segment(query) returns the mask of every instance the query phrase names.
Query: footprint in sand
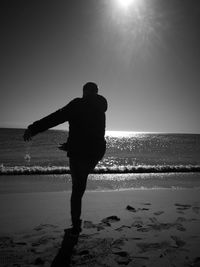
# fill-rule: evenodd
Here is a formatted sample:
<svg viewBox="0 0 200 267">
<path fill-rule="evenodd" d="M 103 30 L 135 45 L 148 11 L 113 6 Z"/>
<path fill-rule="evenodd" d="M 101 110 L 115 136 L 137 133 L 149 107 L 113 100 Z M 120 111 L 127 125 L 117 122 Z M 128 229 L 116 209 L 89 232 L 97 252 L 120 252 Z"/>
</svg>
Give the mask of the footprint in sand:
<svg viewBox="0 0 200 267">
<path fill-rule="evenodd" d="M 12 245 L 13 243 L 13 238 L 12 238 L 8 236 L 3 236 L 1 237 L 0 238 L 0 247 L 3 248 L 1 247 L 6 247 Z"/>
<path fill-rule="evenodd" d="M 133 207 L 129 205 L 125 208 L 129 211 L 132 212 L 136 212 L 137 210 Z"/>
<path fill-rule="evenodd" d="M 120 221 L 120 218 L 114 215 L 112 216 L 110 216 L 105 218 L 101 220 L 101 222 L 106 223 L 111 223 Z"/>
<path fill-rule="evenodd" d="M 97 228 L 96 227 L 95 223 L 94 225 L 92 221 L 84 221 L 83 226 L 83 228 L 89 229 L 93 228 Z"/>
<path fill-rule="evenodd" d="M 159 211 L 152 213 L 157 216 L 158 216 L 164 213 L 164 211 Z"/>
<path fill-rule="evenodd" d="M 139 208 L 138 211 L 148 211 L 150 209 L 148 208 Z"/>
<path fill-rule="evenodd" d="M 183 211 L 179 210 L 177 210 L 177 213 L 184 215 L 185 213 Z"/>
<path fill-rule="evenodd" d="M 186 231 L 186 228 L 184 227 L 182 226 L 184 225 L 178 224 L 177 223 L 176 229 L 183 232 L 184 231 Z"/>
<path fill-rule="evenodd" d="M 128 265 L 131 260 L 131 258 L 129 254 L 125 251 L 120 251 L 118 252 L 114 252 L 113 254 L 117 256 L 115 260 L 116 260 L 116 262 L 120 265 Z"/>
<path fill-rule="evenodd" d="M 51 242 L 57 238 L 50 236 L 43 236 L 41 237 L 37 240 L 32 243 L 32 246 L 36 246 L 45 245 L 49 243 L 49 240 Z"/>
<path fill-rule="evenodd" d="M 114 230 L 119 231 L 121 231 L 125 229 L 126 228 L 130 229 L 131 227 L 132 226 L 123 225 L 118 228 Z"/>
<path fill-rule="evenodd" d="M 107 227 L 111 227 L 111 224 L 108 222 L 101 222 L 97 224 L 96 223 L 97 231 L 104 230 L 106 226 Z"/>
<path fill-rule="evenodd" d="M 140 249 L 142 253 L 154 250 L 165 249 L 169 247 L 170 245 L 171 244 L 166 241 L 164 241 L 160 243 L 157 242 L 153 243 L 149 243 L 141 242 L 136 244 Z"/>
<path fill-rule="evenodd" d="M 41 258 L 39 257 L 35 259 L 34 264 L 35 265 L 44 265 L 45 261 Z"/>
<path fill-rule="evenodd" d="M 182 247 L 186 244 L 185 241 L 184 241 L 180 238 L 176 236 L 171 236 L 171 237 L 175 242 L 177 246 L 178 247 Z"/>
<path fill-rule="evenodd" d="M 138 228 L 137 231 L 142 232 L 149 232 L 150 230 L 150 228 L 144 227 L 140 227 L 142 228 Z"/>
<path fill-rule="evenodd" d="M 173 204 L 177 207 L 177 210 L 182 211 L 183 210 L 187 210 L 191 208 L 192 206 L 188 204 L 182 204 L 177 203 Z"/>
<path fill-rule="evenodd" d="M 99 231 L 104 230 L 106 226 L 107 227 L 109 227 L 112 225 L 107 221 L 106 220 L 103 222 L 101 222 L 97 224 L 95 224 L 91 221 L 84 221 L 83 228 L 89 229 L 96 228 L 98 232 Z"/>
<path fill-rule="evenodd" d="M 124 238 L 120 238 L 115 240 L 111 243 L 112 250 L 115 249 L 113 250 L 117 249 L 121 249 L 121 245 L 122 246 L 126 243 L 123 241 L 127 240 Z"/>
<path fill-rule="evenodd" d="M 186 222 L 187 221 L 185 217 L 178 217 L 176 220 L 177 223 Z"/>
<path fill-rule="evenodd" d="M 51 224 L 41 224 L 37 226 L 33 229 L 37 231 L 43 230 L 47 228 L 57 228 L 58 226 Z"/>
<path fill-rule="evenodd" d="M 199 214 L 200 210 L 200 207 L 196 206 L 192 207 L 193 212 L 197 214 Z"/>
<path fill-rule="evenodd" d="M 138 208 L 137 210 L 133 207 L 129 205 L 126 207 L 126 211 L 127 210 L 131 212 L 135 212 L 134 213 L 138 211 L 147 211 L 150 209 L 148 208 Z"/>
<path fill-rule="evenodd" d="M 131 226 L 134 227 L 136 227 L 138 229 L 143 227 L 143 221 L 141 220 L 135 220 L 134 224 L 133 222 Z"/>
</svg>

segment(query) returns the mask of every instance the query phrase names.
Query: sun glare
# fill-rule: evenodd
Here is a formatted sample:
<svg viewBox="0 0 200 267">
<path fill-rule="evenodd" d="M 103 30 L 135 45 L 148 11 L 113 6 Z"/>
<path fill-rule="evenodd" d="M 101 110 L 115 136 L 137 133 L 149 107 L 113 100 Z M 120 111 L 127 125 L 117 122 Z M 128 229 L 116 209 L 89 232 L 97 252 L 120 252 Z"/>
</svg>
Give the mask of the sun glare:
<svg viewBox="0 0 200 267">
<path fill-rule="evenodd" d="M 120 5 L 118 6 L 126 10 L 127 9 L 131 6 L 133 5 L 137 5 L 140 0 L 116 0 L 118 5 Z"/>
<path fill-rule="evenodd" d="M 133 133 L 135 132 L 123 131 L 106 131 L 106 136 L 115 137 L 129 137 L 135 134 Z"/>
<path fill-rule="evenodd" d="M 125 8 L 127 8 L 132 2 L 132 0 L 118 0 L 119 5 Z"/>
</svg>

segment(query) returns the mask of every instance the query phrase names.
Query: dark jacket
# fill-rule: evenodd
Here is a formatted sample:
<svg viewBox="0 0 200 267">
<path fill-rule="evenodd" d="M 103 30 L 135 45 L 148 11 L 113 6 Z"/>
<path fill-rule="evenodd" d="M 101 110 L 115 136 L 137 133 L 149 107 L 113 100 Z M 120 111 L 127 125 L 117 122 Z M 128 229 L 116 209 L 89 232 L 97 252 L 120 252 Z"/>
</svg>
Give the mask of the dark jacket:
<svg viewBox="0 0 200 267">
<path fill-rule="evenodd" d="M 99 95 L 92 95 L 86 97 L 80 98 L 76 98 L 68 104 L 62 108 L 42 119 L 35 122 L 27 128 L 31 130 L 32 136 L 33 136 L 48 129 L 67 121 L 69 122 L 69 134 L 67 144 L 68 157 L 83 157 L 92 158 L 100 160 L 103 156 L 105 152 L 106 144 L 104 136 L 105 136 L 105 113 L 107 109 L 107 101 L 103 96 Z"/>
</svg>

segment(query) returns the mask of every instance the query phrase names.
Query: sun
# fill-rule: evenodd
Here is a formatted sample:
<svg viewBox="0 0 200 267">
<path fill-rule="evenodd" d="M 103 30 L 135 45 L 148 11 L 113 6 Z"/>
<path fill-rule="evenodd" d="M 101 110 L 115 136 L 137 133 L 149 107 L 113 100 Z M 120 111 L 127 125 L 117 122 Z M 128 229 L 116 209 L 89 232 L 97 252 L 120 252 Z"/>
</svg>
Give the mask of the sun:
<svg viewBox="0 0 200 267">
<path fill-rule="evenodd" d="M 124 9 L 128 9 L 132 4 L 136 4 L 136 2 L 140 1 L 138 0 L 116 0 L 119 6 Z"/>
</svg>

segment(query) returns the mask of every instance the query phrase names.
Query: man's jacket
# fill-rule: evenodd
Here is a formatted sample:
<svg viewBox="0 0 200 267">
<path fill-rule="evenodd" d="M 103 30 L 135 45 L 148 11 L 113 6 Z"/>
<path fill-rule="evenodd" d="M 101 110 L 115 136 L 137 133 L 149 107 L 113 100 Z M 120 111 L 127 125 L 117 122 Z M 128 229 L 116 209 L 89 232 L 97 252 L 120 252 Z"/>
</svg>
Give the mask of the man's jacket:
<svg viewBox="0 0 200 267">
<path fill-rule="evenodd" d="M 69 157 L 82 157 L 98 159 L 98 160 L 102 158 L 105 152 L 106 144 L 104 136 L 105 136 L 105 113 L 107 109 L 107 103 L 106 99 L 102 96 L 97 94 L 81 98 L 76 98 L 68 104 L 62 108 L 51 114 L 31 124 L 28 128 L 33 136 L 48 129 L 56 126 L 67 121 L 69 122 L 69 134 L 67 144 L 67 151 Z"/>
</svg>

